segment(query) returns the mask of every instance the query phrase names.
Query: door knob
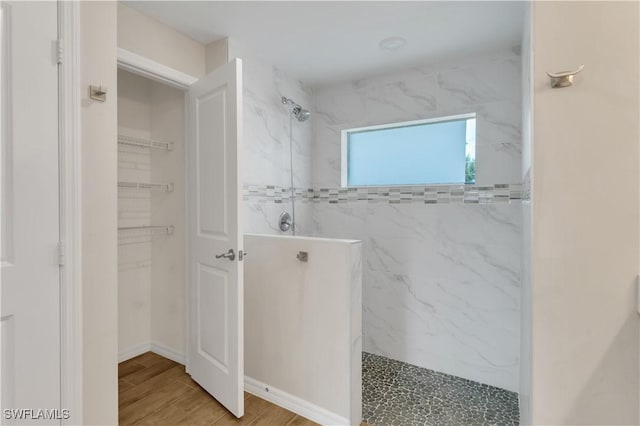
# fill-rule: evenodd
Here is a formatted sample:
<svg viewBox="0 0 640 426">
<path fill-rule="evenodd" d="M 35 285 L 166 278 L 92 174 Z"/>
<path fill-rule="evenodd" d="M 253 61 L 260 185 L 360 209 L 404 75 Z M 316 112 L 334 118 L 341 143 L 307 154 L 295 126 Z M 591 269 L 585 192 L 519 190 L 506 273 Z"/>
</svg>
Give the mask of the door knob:
<svg viewBox="0 0 640 426">
<path fill-rule="evenodd" d="M 228 252 L 221 254 L 215 256 L 216 259 L 225 258 L 231 261 L 235 260 L 235 256 L 236 257 L 233 249 L 229 249 Z"/>
</svg>

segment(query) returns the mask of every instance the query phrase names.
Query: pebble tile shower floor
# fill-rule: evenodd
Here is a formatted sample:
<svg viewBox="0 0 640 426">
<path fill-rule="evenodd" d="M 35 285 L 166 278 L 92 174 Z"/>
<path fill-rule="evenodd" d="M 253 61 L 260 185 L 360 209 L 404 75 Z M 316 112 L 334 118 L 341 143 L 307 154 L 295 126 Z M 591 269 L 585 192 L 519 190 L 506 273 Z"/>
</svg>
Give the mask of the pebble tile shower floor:
<svg viewBox="0 0 640 426">
<path fill-rule="evenodd" d="M 502 389 L 422 368 L 373 354 L 363 352 L 363 421 L 372 426 L 415 425 L 457 426 L 464 425 L 519 425 L 518 394 Z"/>
</svg>

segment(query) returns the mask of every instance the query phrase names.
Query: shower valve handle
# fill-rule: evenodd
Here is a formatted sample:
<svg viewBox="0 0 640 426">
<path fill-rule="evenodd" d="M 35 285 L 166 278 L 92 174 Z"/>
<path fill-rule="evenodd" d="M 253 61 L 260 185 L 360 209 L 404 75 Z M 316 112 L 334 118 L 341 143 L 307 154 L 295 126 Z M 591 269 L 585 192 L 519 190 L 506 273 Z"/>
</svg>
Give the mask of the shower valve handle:
<svg viewBox="0 0 640 426">
<path fill-rule="evenodd" d="M 221 254 L 215 256 L 216 259 L 225 258 L 231 261 L 235 260 L 235 256 L 236 257 L 233 249 L 229 249 L 228 252 Z"/>
</svg>

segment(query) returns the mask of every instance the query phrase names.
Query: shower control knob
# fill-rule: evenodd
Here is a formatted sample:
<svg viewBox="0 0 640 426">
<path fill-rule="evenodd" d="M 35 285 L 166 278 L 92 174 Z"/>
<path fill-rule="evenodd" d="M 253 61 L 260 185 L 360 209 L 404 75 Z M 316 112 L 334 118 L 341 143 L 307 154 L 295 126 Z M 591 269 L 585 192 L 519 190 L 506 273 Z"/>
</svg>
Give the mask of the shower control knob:
<svg viewBox="0 0 640 426">
<path fill-rule="evenodd" d="M 293 221 L 289 213 L 287 212 L 282 212 L 279 218 L 279 222 L 278 223 L 279 227 L 282 232 L 286 232 L 292 227 Z"/>
<path fill-rule="evenodd" d="M 228 252 L 221 254 L 215 256 L 216 259 L 225 258 L 231 261 L 235 260 L 235 256 L 236 257 L 233 249 L 229 249 Z"/>
</svg>

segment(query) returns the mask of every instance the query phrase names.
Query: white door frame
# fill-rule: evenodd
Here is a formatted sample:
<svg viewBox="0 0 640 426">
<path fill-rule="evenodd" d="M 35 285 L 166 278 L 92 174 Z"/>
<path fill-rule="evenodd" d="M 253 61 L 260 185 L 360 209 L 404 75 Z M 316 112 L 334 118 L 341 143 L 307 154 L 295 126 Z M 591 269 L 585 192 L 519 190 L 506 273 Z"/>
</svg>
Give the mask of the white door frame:
<svg viewBox="0 0 640 426">
<path fill-rule="evenodd" d="M 160 63 L 122 48 L 117 48 L 117 63 L 119 68 L 170 86 L 182 90 L 186 92 L 190 86 L 199 79 L 164 65 Z"/>
<path fill-rule="evenodd" d="M 61 373 L 61 408 L 70 410 L 70 419 L 63 420 L 63 424 L 81 424 L 83 419 L 82 334 L 82 303 L 81 188 L 81 110 L 79 48 L 79 3 L 58 0 L 58 13 L 59 107 L 59 146 L 60 234 L 60 254 L 63 265 L 60 269 Z"/>
<path fill-rule="evenodd" d="M 63 244 L 60 254 L 64 262 L 61 272 L 61 407 L 70 410 L 71 418 L 62 422 L 69 425 L 82 423 L 83 415 L 83 375 L 82 362 L 83 358 L 82 335 L 82 212 L 81 193 L 82 189 L 81 166 L 81 89 L 79 49 L 80 26 L 79 3 L 58 0 L 58 29 L 60 66 L 59 71 L 59 111 L 60 199 L 60 240 Z M 118 67 L 186 91 L 196 78 L 129 51 L 118 48 Z"/>
</svg>

